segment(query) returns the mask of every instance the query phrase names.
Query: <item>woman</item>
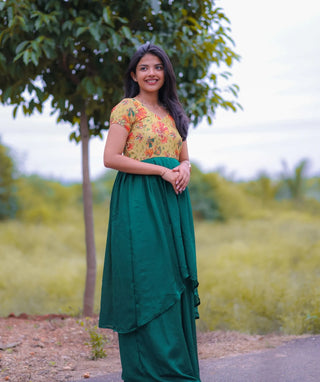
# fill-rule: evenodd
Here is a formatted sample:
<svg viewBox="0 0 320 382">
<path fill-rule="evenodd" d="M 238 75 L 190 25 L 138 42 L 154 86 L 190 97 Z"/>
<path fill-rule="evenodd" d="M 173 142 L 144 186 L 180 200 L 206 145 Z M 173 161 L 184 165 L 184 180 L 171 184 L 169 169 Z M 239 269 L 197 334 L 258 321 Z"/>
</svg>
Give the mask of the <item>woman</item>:
<svg viewBox="0 0 320 382">
<path fill-rule="evenodd" d="M 122 368 L 122 377 L 125 382 L 177 381 L 200 381 L 196 340 L 195 320 L 198 316 L 197 309 L 199 302 L 192 214 L 187 186 L 190 178 L 190 167 L 187 145 L 188 120 L 177 97 L 175 77 L 172 65 L 166 53 L 157 46 L 147 43 L 140 48 L 131 59 L 125 79 L 125 98 L 112 110 L 109 131 L 104 153 L 104 165 L 119 171 L 115 181 L 111 199 L 109 224 L 102 287 L 101 306 L 99 326 L 103 328 L 111 328 L 119 333 L 119 343 Z"/>
</svg>

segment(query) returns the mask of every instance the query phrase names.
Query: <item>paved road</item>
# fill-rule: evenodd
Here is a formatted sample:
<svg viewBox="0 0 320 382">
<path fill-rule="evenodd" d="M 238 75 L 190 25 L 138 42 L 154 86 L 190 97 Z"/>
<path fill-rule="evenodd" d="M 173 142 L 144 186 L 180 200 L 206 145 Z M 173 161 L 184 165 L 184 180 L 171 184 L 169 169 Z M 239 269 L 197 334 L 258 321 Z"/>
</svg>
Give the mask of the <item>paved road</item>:
<svg viewBox="0 0 320 382">
<path fill-rule="evenodd" d="M 200 361 L 201 379 L 202 382 L 320 382 L 320 335 L 294 340 L 289 342 L 276 348 L 257 353 L 253 353 L 236 356 L 231 356 L 221 359 L 208 359 Z M 77 381 L 74 382 L 121 382 L 121 378 L 119 373 Z"/>
</svg>

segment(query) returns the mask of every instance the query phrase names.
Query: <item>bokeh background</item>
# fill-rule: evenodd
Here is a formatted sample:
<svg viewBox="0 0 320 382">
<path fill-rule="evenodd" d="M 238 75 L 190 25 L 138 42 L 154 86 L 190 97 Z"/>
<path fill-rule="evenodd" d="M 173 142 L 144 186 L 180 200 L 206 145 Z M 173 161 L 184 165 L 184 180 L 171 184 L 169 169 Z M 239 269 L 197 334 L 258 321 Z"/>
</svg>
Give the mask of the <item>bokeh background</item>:
<svg viewBox="0 0 320 382">
<path fill-rule="evenodd" d="M 217 1 L 231 21 L 232 33 L 241 60 L 232 69 L 234 82 L 240 86 L 239 101 L 244 109 L 235 113 L 218 110 L 211 127 L 205 122 L 190 131 L 189 142 L 190 157 L 193 163 L 192 181 L 190 188 L 195 219 L 201 299 L 199 329 L 204 330 L 236 330 L 254 333 L 320 333 L 320 148 L 319 68 L 320 64 L 320 3 L 312 0 L 301 2 L 294 0 L 259 2 L 251 0 Z M 58 312 L 77 315 L 81 311 L 85 271 L 85 253 L 82 211 L 80 147 L 68 140 L 70 127 L 61 123 L 57 125 L 48 105 L 43 115 L 12 118 L 12 108 L 0 106 L 0 142 L 9 147 L 17 169 L 16 191 L 17 209 L 15 218 L 0 222 L 0 315 L 26 313 L 39 314 Z M 92 174 L 98 273 L 95 309 L 97 313 L 108 216 L 108 208 L 114 173 L 103 168 L 102 159 L 104 141 L 94 137 L 90 144 L 90 166 Z"/>
</svg>

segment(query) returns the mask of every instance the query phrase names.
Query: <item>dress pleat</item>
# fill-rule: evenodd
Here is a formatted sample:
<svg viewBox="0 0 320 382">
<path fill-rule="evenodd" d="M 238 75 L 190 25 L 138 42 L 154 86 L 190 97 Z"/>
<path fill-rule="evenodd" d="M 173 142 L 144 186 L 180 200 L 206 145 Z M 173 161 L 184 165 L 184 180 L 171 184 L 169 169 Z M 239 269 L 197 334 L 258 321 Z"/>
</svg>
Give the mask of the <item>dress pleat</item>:
<svg viewBox="0 0 320 382">
<path fill-rule="evenodd" d="M 191 314 L 193 307 L 193 296 L 192 287 L 190 284 L 182 294 L 180 300 L 168 310 L 164 313 L 144 326 L 131 333 L 123 334 L 119 334 L 119 340 L 121 361 L 123 368 L 122 379 L 126 382 L 175 382 L 200 381 L 199 372 L 196 339 L 196 333 L 195 322 Z"/>
</svg>

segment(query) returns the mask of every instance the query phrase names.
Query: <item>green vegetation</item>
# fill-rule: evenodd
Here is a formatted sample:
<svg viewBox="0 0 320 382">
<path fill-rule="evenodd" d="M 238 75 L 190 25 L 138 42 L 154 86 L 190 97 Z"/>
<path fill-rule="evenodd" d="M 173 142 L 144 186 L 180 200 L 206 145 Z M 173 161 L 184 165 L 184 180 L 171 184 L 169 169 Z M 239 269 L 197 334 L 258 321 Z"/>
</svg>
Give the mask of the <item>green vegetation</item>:
<svg viewBox="0 0 320 382">
<path fill-rule="evenodd" d="M 85 321 L 79 321 L 80 326 L 85 328 L 85 332 L 86 331 L 89 333 L 90 341 L 86 343 L 85 344 L 90 346 L 91 350 L 91 359 L 94 360 L 107 357 L 107 355 L 104 349 L 104 344 L 108 342 L 108 341 L 107 337 L 103 334 L 99 333 L 99 329 L 98 329 L 97 325 L 92 325 L 89 318 L 87 317 Z"/>
<path fill-rule="evenodd" d="M 284 333 L 320 333 L 320 287 L 318 282 L 320 274 L 320 178 L 303 179 L 303 193 L 285 196 L 283 190 L 288 184 L 288 172 L 284 180 L 272 180 L 265 174 L 250 182 L 235 182 L 227 180 L 217 173 L 204 174 L 194 167 L 192 182 L 190 186 L 195 217 L 201 302 L 199 326 L 200 330 L 229 329 L 253 333 L 279 332 Z M 17 196 L 19 208 L 15 218 L 0 221 L 0 316 L 25 312 L 30 314 L 65 313 L 76 315 L 81 313 L 86 268 L 81 185 L 77 184 L 64 185 L 56 181 L 50 181 L 34 176 L 17 178 Z M 115 172 L 106 172 L 105 176 L 93 183 L 95 237 L 97 245 L 97 263 L 98 273 L 95 300 L 95 312 L 99 309 L 100 288 L 108 217 L 108 206 Z"/>
<path fill-rule="evenodd" d="M 0 139 L 0 221 L 9 217 L 14 217 L 18 206 L 17 206 L 15 174 L 16 170 L 14 161 L 10 153 L 10 149 L 2 144 Z"/>
<path fill-rule="evenodd" d="M 320 287 L 318 282 L 320 274 L 320 219 L 305 213 L 287 210 L 279 213 L 274 212 L 264 218 L 249 220 L 234 220 L 224 224 L 210 223 L 198 223 L 196 227 L 198 250 L 198 264 L 200 280 L 200 294 L 202 301 L 200 308 L 200 329 L 229 329 L 253 333 L 281 332 L 299 334 L 308 332 L 320 333 Z"/>
</svg>

